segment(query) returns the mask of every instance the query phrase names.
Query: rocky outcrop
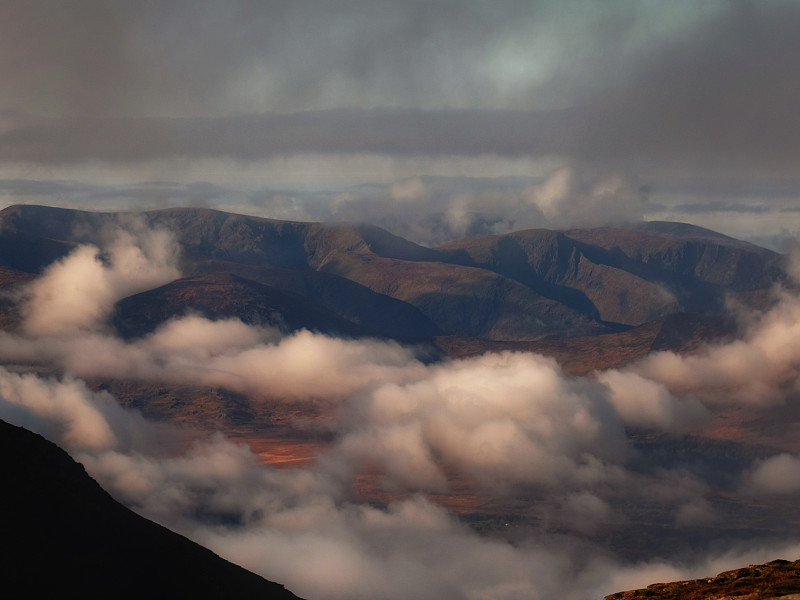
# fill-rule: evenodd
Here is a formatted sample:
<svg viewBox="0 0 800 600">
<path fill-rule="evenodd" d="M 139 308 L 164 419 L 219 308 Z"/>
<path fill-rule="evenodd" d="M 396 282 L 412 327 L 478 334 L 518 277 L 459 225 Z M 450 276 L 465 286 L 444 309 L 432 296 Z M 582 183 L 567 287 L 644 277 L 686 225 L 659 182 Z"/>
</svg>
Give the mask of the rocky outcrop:
<svg viewBox="0 0 800 600">
<path fill-rule="evenodd" d="M 715 577 L 667 583 L 655 583 L 643 589 L 621 592 L 606 596 L 604 600 L 771 600 L 800 600 L 800 561 L 775 560 L 765 564 L 750 566 L 720 573 Z"/>
</svg>

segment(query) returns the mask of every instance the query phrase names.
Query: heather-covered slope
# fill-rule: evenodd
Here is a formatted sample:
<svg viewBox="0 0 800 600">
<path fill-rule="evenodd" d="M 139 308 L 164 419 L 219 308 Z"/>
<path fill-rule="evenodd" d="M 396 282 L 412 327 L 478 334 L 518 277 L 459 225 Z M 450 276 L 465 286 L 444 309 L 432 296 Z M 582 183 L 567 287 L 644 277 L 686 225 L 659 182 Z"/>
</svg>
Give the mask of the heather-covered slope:
<svg viewBox="0 0 800 600">
<path fill-rule="evenodd" d="M 784 280 L 783 257 L 771 251 L 687 224 L 654 222 L 627 229 L 604 228 L 558 232 L 543 230 L 528 230 L 497 236 L 484 236 L 456 241 L 439 248 L 448 255 L 448 261 L 486 268 L 505 275 L 598 319 L 630 325 L 636 325 L 677 312 L 719 313 L 729 295 L 741 295 L 768 288 L 775 282 Z"/>
<path fill-rule="evenodd" d="M 738 598 L 742 600 L 795 600 L 800 597 L 800 559 L 793 562 L 782 560 L 775 560 L 765 564 L 746 567 L 720 573 L 715 577 L 692 580 L 653 584 L 644 589 L 621 592 L 606 596 L 604 600 L 638 600 L 642 599 L 655 600 L 725 600 Z"/>
<path fill-rule="evenodd" d="M 40 271 L 50 262 L 66 254 L 79 243 L 101 243 L 114 222 L 171 231 L 180 249 L 182 274 L 188 278 L 159 293 L 159 302 L 170 300 L 169 314 L 176 315 L 192 310 L 215 317 L 252 316 L 251 322 L 283 323 L 289 329 L 304 327 L 341 334 L 417 338 L 447 335 L 498 340 L 526 340 L 573 337 L 613 332 L 679 313 L 720 314 L 729 296 L 750 302 L 785 277 L 782 255 L 696 227 L 673 223 L 647 223 L 628 229 L 605 228 L 567 231 L 532 230 L 458 240 L 435 249 L 425 248 L 369 225 L 286 222 L 195 208 L 169 209 L 132 214 L 93 213 L 36 206 L 12 206 L 0 212 L 0 264 L 12 284 Z M 153 308 L 154 294 L 141 294 L 122 301 L 118 313 L 139 318 L 154 314 L 154 321 L 137 325 L 148 331 L 165 317 Z M 230 300 L 217 293 L 227 282 L 230 286 Z"/>
<path fill-rule="evenodd" d="M 492 270 L 540 291 L 547 296 L 598 320 L 635 325 L 681 310 L 681 306 L 673 294 L 665 287 L 617 267 L 589 259 L 582 246 L 562 233 L 548 230 L 527 230 L 500 236 L 486 236 L 453 242 L 439 248 L 448 254 L 450 260 Z"/>
<path fill-rule="evenodd" d="M 0 421 L 0 458 L 2 465 L 3 492 L 0 496 L 0 539 L 4 549 L 2 567 L 4 587 L 20 597 L 60 597 L 67 595 L 97 598 L 142 598 L 149 597 L 294 599 L 295 595 L 285 589 L 227 561 L 189 540 L 137 515 L 117 502 L 86 474 L 85 470 L 54 444 L 22 428 Z"/>
<path fill-rule="evenodd" d="M 161 287 L 130 296 L 117 303 L 114 318 L 116 329 L 126 337 L 138 336 L 148 333 L 167 320 L 189 313 L 198 314 L 213 320 L 235 316 L 247 324 L 276 327 L 286 331 L 306 329 L 332 334 L 348 336 L 364 335 L 368 332 L 335 314 L 301 298 L 251 280 L 223 272 L 214 272 L 208 274 L 179 279 Z"/>
</svg>

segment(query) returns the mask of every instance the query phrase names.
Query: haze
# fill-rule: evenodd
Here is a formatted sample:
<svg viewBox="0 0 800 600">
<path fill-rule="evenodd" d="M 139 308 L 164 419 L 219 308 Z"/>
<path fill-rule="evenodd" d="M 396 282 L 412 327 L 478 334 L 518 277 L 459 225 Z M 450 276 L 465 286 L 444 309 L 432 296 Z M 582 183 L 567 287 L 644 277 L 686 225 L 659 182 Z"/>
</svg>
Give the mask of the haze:
<svg viewBox="0 0 800 600">
<path fill-rule="evenodd" d="M 798 283 L 788 278 L 761 307 L 730 306 L 738 334 L 690 354 L 656 353 L 618 369 L 571 376 L 552 358 L 519 351 L 435 363 L 394 341 L 340 338 L 186 315 L 136 339 L 121 339 L 108 324 L 116 301 L 181 277 L 180 249 L 173 232 L 148 227 L 133 217 L 111 226 L 99 244 L 82 244 L 14 294 L 21 307 L 19 330 L 0 332 L 0 417 L 42 433 L 69 451 L 118 500 L 306 598 L 592 598 L 657 581 L 702 576 L 740 565 L 800 555 L 800 529 L 772 535 L 791 515 L 800 486 L 800 450 L 789 431 L 798 397 Z M 191 205 L 294 221 L 367 222 L 428 247 L 469 236 L 538 228 L 564 229 L 657 220 L 688 222 L 789 254 L 800 231 L 800 84 L 795 76 L 800 48 L 800 4 L 789 1 L 664 3 L 628 0 L 446 1 L 207 1 L 5 0 L 0 8 L 0 205 L 37 204 L 94 210 L 132 210 Z M 265 466 L 253 451 L 219 433 L 183 449 L 184 434 L 125 409 L 90 382 L 104 378 L 224 388 L 257 403 L 285 402 L 326 417 L 319 446 L 297 469 Z M 699 431 L 719 441 L 746 422 L 754 450 L 716 480 L 671 457 L 631 457 L 630 430 L 668 441 Z M 475 495 L 520 511 L 531 505 L 537 525 L 487 532 L 457 515 Z M 635 528 L 654 514 L 677 533 L 647 554 L 625 553 L 647 547 L 651 530 Z M 724 520 L 767 521 L 768 536 L 748 527 L 717 537 Z"/>
</svg>

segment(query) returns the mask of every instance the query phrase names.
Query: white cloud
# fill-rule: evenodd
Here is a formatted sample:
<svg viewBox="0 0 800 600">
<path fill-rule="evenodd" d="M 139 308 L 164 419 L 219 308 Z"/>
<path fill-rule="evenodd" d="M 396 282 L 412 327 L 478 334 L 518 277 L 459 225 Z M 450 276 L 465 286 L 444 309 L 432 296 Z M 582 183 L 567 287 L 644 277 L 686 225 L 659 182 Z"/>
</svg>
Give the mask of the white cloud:
<svg viewBox="0 0 800 600">
<path fill-rule="evenodd" d="M 782 495 L 795 494 L 800 490 L 800 457 L 786 453 L 781 453 L 768 458 L 756 461 L 750 473 L 745 477 L 745 481 L 756 491 Z"/>
<path fill-rule="evenodd" d="M 24 318 L 23 329 L 30 336 L 61 335 L 96 329 L 103 326 L 115 302 L 125 297 L 169 282 L 181 276 L 176 266 L 177 249 L 170 233 L 145 229 L 132 221 L 126 224 L 128 229 L 115 228 L 108 233 L 110 240 L 102 249 L 91 245 L 83 245 L 61 260 L 49 266 L 43 275 L 32 282 L 26 292 L 28 299 L 23 308 Z"/>
</svg>

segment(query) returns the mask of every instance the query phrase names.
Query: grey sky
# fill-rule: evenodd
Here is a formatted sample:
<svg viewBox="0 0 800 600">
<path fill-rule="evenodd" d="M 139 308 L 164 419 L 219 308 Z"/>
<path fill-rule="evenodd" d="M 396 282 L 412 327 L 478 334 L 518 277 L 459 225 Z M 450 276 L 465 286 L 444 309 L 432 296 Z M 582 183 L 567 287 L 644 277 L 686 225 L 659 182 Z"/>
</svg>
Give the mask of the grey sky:
<svg viewBox="0 0 800 600">
<path fill-rule="evenodd" d="M 110 175 L 128 184 L 149 179 L 230 183 L 251 176 L 254 165 L 263 175 L 262 187 L 272 186 L 277 175 L 302 187 L 330 173 L 349 174 L 349 180 L 393 180 L 425 174 L 454 174 L 467 159 L 466 174 L 488 176 L 520 175 L 520 160 L 536 178 L 560 167 L 627 173 L 657 190 L 676 179 L 725 182 L 732 187 L 766 181 L 794 187 L 800 150 L 800 82 L 795 75 L 800 58 L 800 3 L 788 1 L 703 0 L 696 2 L 557 0 L 515 1 L 270 0 L 129 2 L 119 0 L 9 0 L 0 7 L 0 178 L 57 178 L 96 183 Z M 197 171 L 197 160 L 213 166 Z M 692 194 L 681 202 L 703 202 Z"/>
</svg>

